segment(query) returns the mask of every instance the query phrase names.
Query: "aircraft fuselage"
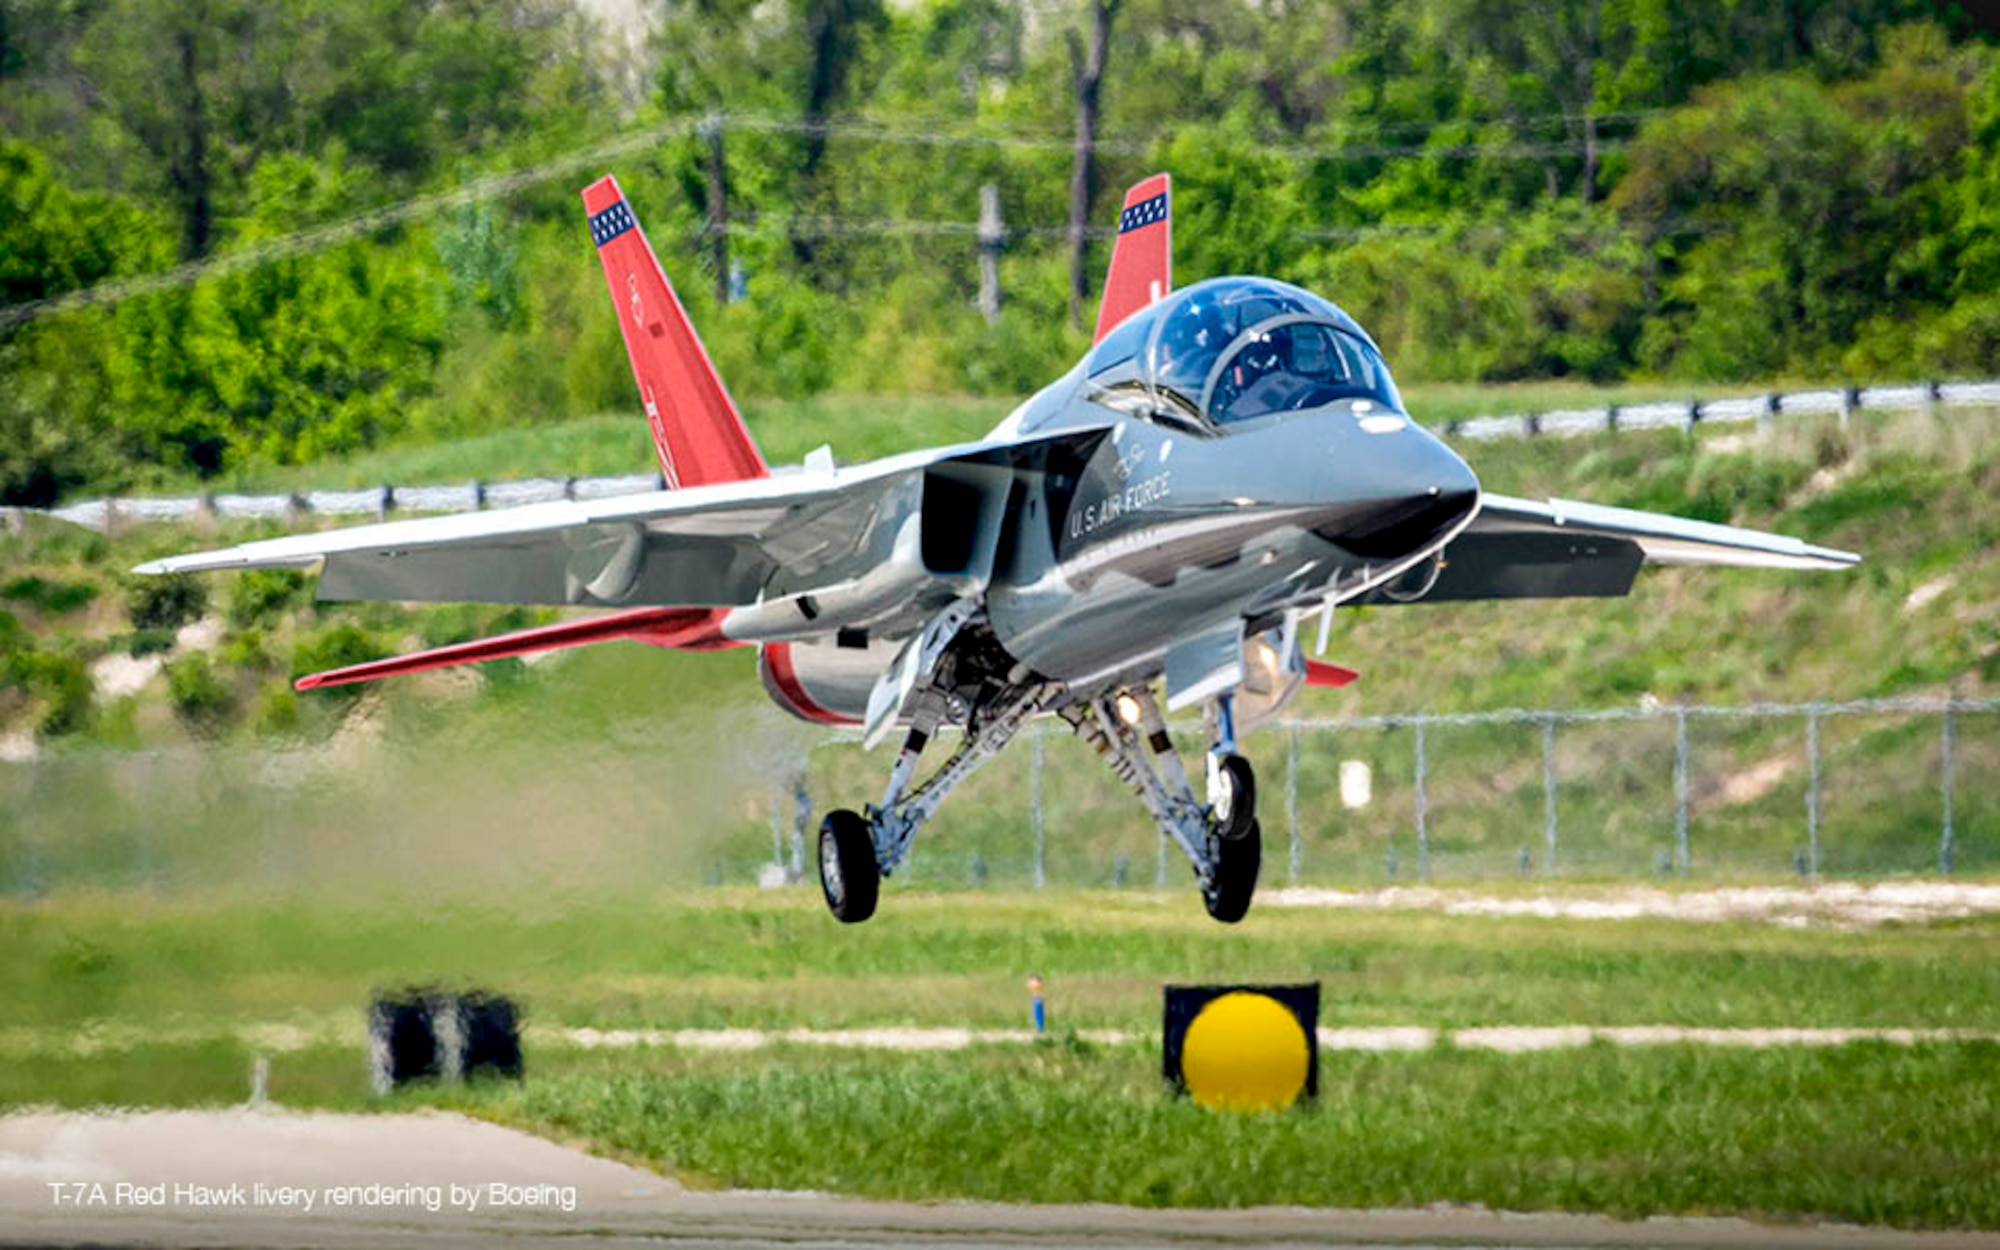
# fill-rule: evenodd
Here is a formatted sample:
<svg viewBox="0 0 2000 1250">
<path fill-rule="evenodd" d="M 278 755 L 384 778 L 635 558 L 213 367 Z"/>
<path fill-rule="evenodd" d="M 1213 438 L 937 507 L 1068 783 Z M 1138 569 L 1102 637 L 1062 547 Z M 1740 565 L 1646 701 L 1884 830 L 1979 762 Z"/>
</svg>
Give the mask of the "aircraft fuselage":
<svg viewBox="0 0 2000 1250">
<path fill-rule="evenodd" d="M 1051 470 L 1015 516 L 989 591 L 988 608 L 996 636 L 1012 655 L 1045 675 L 1075 682 L 1157 666 L 1164 637 L 1235 619 L 1254 619 L 1297 604 L 1356 594 L 1437 550 L 1475 509 L 1479 484 L 1463 460 L 1404 414 L 1350 402 L 1262 417 L 1216 434 L 1163 426 L 1077 398 L 1060 415 L 1066 425 L 1114 424 L 1075 474 Z"/>
</svg>

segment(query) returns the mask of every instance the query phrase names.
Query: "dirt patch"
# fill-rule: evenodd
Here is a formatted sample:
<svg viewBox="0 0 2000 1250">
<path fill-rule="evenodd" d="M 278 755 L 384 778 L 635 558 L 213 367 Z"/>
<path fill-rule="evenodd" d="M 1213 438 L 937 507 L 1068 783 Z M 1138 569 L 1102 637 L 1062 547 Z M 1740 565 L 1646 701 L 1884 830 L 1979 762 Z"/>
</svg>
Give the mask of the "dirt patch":
<svg viewBox="0 0 2000 1250">
<path fill-rule="evenodd" d="M 1901 614 L 1905 616 L 1913 614 L 1950 591 L 1955 586 L 1956 578 L 1951 575 L 1945 575 L 1926 582 L 1913 589 L 1906 597 L 1901 608 Z"/>
<path fill-rule="evenodd" d="M 121 652 L 114 652 L 99 657 L 88 666 L 88 673 L 98 696 L 104 699 L 115 699 L 137 694 L 162 670 L 163 662 L 159 655 L 149 655 L 136 658 Z"/>
<path fill-rule="evenodd" d="M 1786 754 L 1772 757 L 1730 775 L 1723 780 L 1717 791 L 1717 799 L 1722 806 L 1733 806 L 1753 802 L 1771 793 L 1789 774 L 1798 761 L 1796 757 Z"/>
</svg>

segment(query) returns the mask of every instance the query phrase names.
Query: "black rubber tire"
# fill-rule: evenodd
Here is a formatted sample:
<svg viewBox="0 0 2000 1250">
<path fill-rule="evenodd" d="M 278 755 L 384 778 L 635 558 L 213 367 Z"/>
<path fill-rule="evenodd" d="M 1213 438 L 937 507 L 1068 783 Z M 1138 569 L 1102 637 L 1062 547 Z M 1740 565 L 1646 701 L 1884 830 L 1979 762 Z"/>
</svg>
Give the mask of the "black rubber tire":
<svg viewBox="0 0 2000 1250">
<path fill-rule="evenodd" d="M 1223 840 L 1236 841 L 1244 837 L 1256 823 L 1256 785 L 1252 764 L 1242 755 L 1232 754 L 1223 758 L 1220 767 L 1229 777 L 1233 796 L 1229 821 L 1216 823 L 1216 832 Z"/>
<path fill-rule="evenodd" d="M 1204 902 L 1209 915 L 1219 922 L 1233 924 L 1243 919 L 1250 907 L 1256 888 L 1261 865 L 1261 825 L 1253 818 L 1244 836 L 1232 839 L 1214 837 L 1210 845 L 1217 858 L 1213 882 L 1204 893 Z"/>
<path fill-rule="evenodd" d="M 819 855 L 822 890 L 828 909 L 838 921 L 849 924 L 860 923 L 874 915 L 879 897 L 880 875 L 868 821 L 853 810 L 837 809 L 827 813 L 819 830 Z"/>
</svg>

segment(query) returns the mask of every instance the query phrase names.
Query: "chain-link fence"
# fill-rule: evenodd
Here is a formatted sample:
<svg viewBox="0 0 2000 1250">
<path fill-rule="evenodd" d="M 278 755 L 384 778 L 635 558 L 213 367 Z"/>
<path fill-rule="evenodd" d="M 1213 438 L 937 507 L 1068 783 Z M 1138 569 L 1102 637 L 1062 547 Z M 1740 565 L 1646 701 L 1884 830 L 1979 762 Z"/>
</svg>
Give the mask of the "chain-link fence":
<svg viewBox="0 0 2000 1250">
<path fill-rule="evenodd" d="M 259 495 L 237 493 L 79 500 L 48 511 L 46 515 L 102 531 L 135 522 L 188 522 L 196 520 L 283 520 L 296 526 L 313 517 L 388 519 L 392 514 L 464 513 L 542 503 L 615 498 L 665 489 L 665 479 L 656 471 L 616 476 L 543 478 L 490 483 L 403 485 Z M 1680 429 L 1754 423 L 1761 429 L 1784 417 L 1836 414 L 1844 427 L 1856 412 L 1934 412 L 1941 408 L 1988 408 L 2000 402 L 2000 379 L 1952 382 L 1923 382 L 1871 387 L 1847 386 L 1706 400 L 1673 401 L 1461 419 L 1438 426 L 1435 432 L 1454 442 L 1549 436 L 1565 437 L 1617 430 Z"/>
<path fill-rule="evenodd" d="M 1892 700 L 1399 715 L 1281 722 L 1247 738 L 1244 749 L 1258 767 L 1266 882 L 1347 885 L 1541 878 L 1762 878 L 1991 872 L 2000 861 L 2000 700 Z M 907 870 L 917 880 L 966 883 L 1110 885 L 1179 882 L 1186 868 L 1102 764 L 1059 728 L 1042 724 L 970 782 L 920 837 Z M 828 740 L 812 752 L 798 788 L 773 804 L 773 859 L 790 869 L 808 855 L 815 796 L 856 804 L 884 768 L 849 740 Z M 1192 759 L 1204 744 L 1191 726 L 1175 736 Z"/>
<path fill-rule="evenodd" d="M 691 742 L 686 721 L 619 725 L 599 735 L 550 735 L 534 741 L 461 741 L 431 729 L 373 740 L 359 735 L 283 751 L 215 743 L 154 751 L 75 751 L 0 766 L 0 895 L 22 897 L 75 888 L 193 893 L 217 889 L 431 897 L 467 889 L 600 890 L 811 880 L 817 823 L 826 809 L 878 798 L 892 760 L 846 737 L 803 738 L 773 710 L 761 709 Z M 1883 700 L 1862 702 L 1401 715 L 1277 722 L 1243 742 L 1258 771 L 1266 885 L 1363 886 L 1558 878 L 1731 880 L 1995 873 L 2000 858 L 2000 700 Z M 1057 722 L 1040 722 L 973 776 L 922 832 L 900 878 L 928 888 L 1137 887 L 1186 884 L 1188 869 L 1101 760 Z M 1191 763 L 1205 747 L 1198 725 L 1174 733 Z"/>
</svg>

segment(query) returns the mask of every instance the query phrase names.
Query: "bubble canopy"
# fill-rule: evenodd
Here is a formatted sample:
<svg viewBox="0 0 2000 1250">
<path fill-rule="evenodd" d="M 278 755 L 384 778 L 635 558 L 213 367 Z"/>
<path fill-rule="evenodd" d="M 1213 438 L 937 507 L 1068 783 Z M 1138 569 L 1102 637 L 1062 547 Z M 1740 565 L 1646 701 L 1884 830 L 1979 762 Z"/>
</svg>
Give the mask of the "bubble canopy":
<svg viewBox="0 0 2000 1250">
<path fill-rule="evenodd" d="M 1403 405 L 1379 352 L 1353 319 L 1331 303 L 1302 289 L 1266 278 L 1217 278 L 1192 285 L 1126 320 L 1095 348 L 1084 369 L 1096 400 L 1118 409 L 1218 426 L 1264 416 L 1365 399 L 1399 412 Z"/>
</svg>

